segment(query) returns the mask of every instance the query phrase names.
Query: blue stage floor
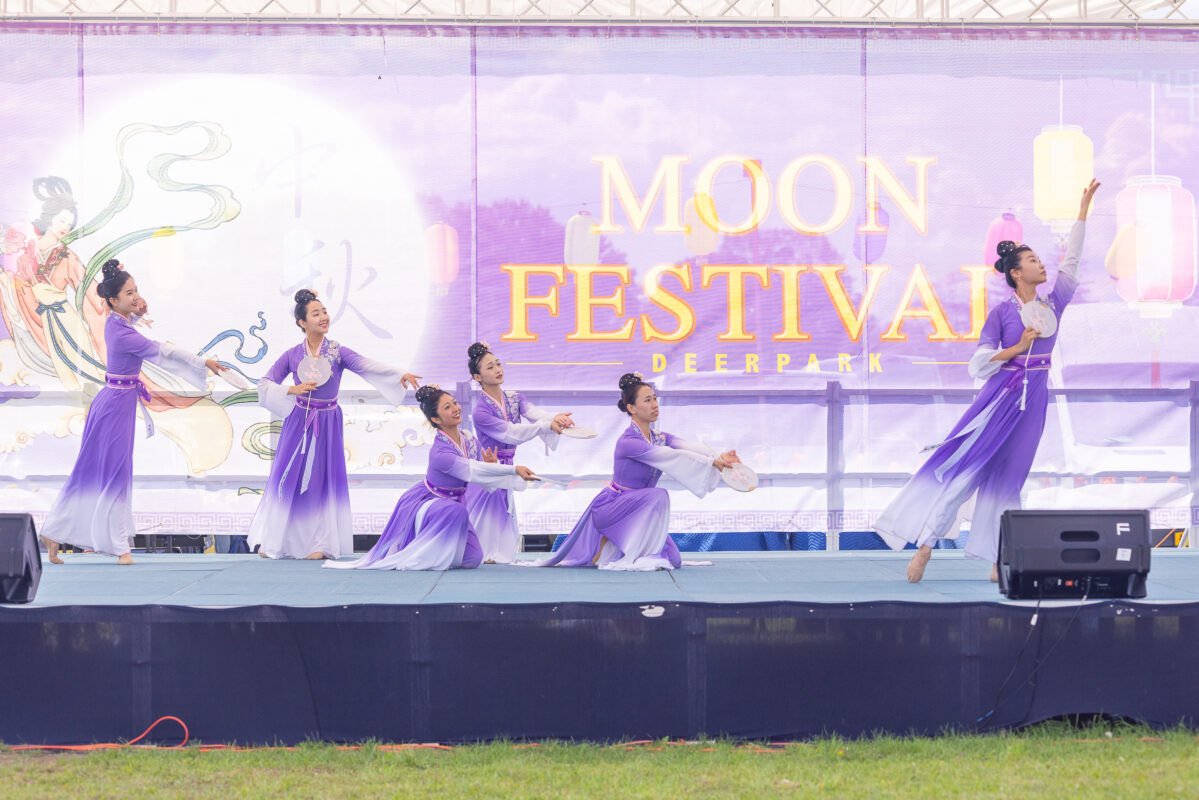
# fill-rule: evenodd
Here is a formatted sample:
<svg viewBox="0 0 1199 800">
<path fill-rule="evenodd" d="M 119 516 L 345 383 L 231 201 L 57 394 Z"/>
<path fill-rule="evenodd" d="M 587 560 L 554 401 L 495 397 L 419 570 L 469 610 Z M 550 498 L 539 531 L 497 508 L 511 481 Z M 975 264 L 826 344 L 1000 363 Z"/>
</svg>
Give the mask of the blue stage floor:
<svg viewBox="0 0 1199 800">
<path fill-rule="evenodd" d="M 935 552 L 923 582 L 910 586 L 903 577 L 910 554 L 872 551 L 821 553 L 740 553 L 686 554 L 688 558 L 712 560 L 715 565 L 654 573 L 619 573 L 563 568 L 536 570 L 514 566 L 486 565 L 478 569 L 442 572 L 346 571 L 322 569 L 318 562 L 265 560 L 253 555 L 135 555 L 136 565 L 122 568 L 114 559 L 91 555 L 65 555 L 65 565 L 46 564 L 35 602 L 23 607 L 164 605 L 203 608 L 224 608 L 265 605 L 321 608 L 368 604 L 400 605 L 676 602 L 724 604 L 782 602 L 846 604 L 885 601 L 941 603 L 1004 601 L 995 585 L 987 580 L 989 565 L 949 552 Z M 1154 550 L 1146 603 L 1199 602 L 1199 550 Z"/>
</svg>

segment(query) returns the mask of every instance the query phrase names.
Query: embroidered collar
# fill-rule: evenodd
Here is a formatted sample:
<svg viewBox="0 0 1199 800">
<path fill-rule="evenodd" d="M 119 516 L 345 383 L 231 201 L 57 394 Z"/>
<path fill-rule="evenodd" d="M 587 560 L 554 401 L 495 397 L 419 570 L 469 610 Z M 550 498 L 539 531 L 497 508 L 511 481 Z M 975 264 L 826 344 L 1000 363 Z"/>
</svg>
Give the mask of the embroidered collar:
<svg viewBox="0 0 1199 800">
<path fill-rule="evenodd" d="M 656 445 L 664 446 L 666 442 L 666 437 L 665 433 L 651 427 L 651 436 L 647 439 L 636 422 L 631 422 L 630 427 L 637 432 L 638 436 L 651 444 Z"/>
<path fill-rule="evenodd" d="M 474 460 L 480 460 L 478 445 L 476 440 L 465 430 L 459 428 L 459 435 L 461 442 L 461 446 L 457 443 L 443 431 L 439 429 L 436 434 L 446 440 L 461 455 L 466 458 Z"/>
<path fill-rule="evenodd" d="M 502 407 L 488 394 L 485 391 L 481 393 L 485 399 L 490 402 L 493 409 L 499 411 L 501 417 L 506 419 L 507 421 L 516 423 L 520 421 L 519 400 L 519 396 L 517 392 L 501 392 L 504 402 Z"/>
<path fill-rule="evenodd" d="M 340 346 L 338 342 L 326 336 L 322 340 L 321 344 L 316 355 L 324 358 L 330 362 L 331 366 L 336 365 L 340 358 Z M 301 342 L 302 354 L 301 358 L 308 356 L 310 353 L 307 338 Z"/>
<path fill-rule="evenodd" d="M 1032 303 L 1039 303 L 1052 310 L 1054 307 L 1052 301 L 1040 295 L 1035 296 L 1035 298 L 1027 303 L 1023 302 L 1014 291 L 1011 295 L 1011 301 L 1018 311 L 1024 310 L 1023 308 Z"/>
<path fill-rule="evenodd" d="M 108 314 L 109 318 L 115 319 L 116 324 L 120 324 L 132 329 L 133 325 L 132 321 L 115 312 L 110 310 Z"/>
</svg>

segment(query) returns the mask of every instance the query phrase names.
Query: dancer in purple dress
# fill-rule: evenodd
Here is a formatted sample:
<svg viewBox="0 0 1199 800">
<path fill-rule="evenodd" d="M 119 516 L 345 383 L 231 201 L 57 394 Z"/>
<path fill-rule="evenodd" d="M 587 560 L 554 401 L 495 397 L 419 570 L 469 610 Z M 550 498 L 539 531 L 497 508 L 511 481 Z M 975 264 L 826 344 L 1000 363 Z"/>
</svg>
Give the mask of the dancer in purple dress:
<svg viewBox="0 0 1199 800">
<path fill-rule="evenodd" d="M 719 455 L 703 444 L 691 443 L 652 428 L 659 415 L 659 403 L 654 388 L 634 372 L 621 376 L 619 408 L 631 417 L 631 423 L 616 443 L 612 481 L 592 502 L 556 553 L 547 559 L 529 564 L 537 566 L 596 566 L 606 570 L 643 571 L 678 568 L 683 564 L 677 547 L 668 534 L 670 507 L 669 493 L 656 485 L 664 473 L 700 498 L 712 491 L 720 481 L 720 470 L 740 461 L 733 449 Z"/>
<path fill-rule="evenodd" d="M 407 385 L 417 388 L 419 377 L 368 359 L 328 338 L 330 315 L 315 293 L 307 289 L 296 292 L 294 314 L 297 326 L 305 333 L 304 341 L 284 352 L 258 384 L 259 403 L 285 420 L 267 484 L 249 530 L 248 544 L 266 558 L 336 559 L 344 552 L 352 552 L 352 528 L 343 434 L 343 416 L 337 398 L 342 377 L 346 370 L 356 373 L 377 389 L 390 404 L 401 405 Z M 288 376 L 294 376 L 294 386 L 282 385 Z"/>
<path fill-rule="evenodd" d="M 483 553 L 463 499 L 469 484 L 492 489 L 523 490 L 536 476 L 527 467 L 499 464 L 494 451 L 481 449 L 475 439 L 460 427 L 462 419 L 460 405 L 449 393 L 435 386 L 423 386 L 415 394 L 422 410 L 437 432 L 430 450 L 426 478 L 402 494 L 375 547 L 362 558 L 352 562 L 326 562 L 325 567 L 353 569 L 440 570 L 477 567 L 483 562 Z"/>
<path fill-rule="evenodd" d="M 556 449 L 560 433 L 573 425 L 570 412 L 554 414 L 538 408 L 519 392 L 505 392 L 501 389 L 504 379 L 503 365 L 484 342 L 475 342 L 468 350 L 468 369 L 473 379 L 479 383 L 482 390 L 480 399 L 471 416 L 480 448 L 496 451 L 499 463 L 512 465 L 519 444 L 540 436 L 550 450 Z M 483 551 L 485 563 L 512 563 L 519 548 L 519 536 L 515 514 L 513 496 L 505 489 L 489 490 L 472 483 L 467 489 L 465 503 Z"/>
<path fill-rule="evenodd" d="M 1085 222 L 1098 182 L 1093 181 L 1083 191 L 1080 207 L 1053 289 L 1042 298 L 1036 288 L 1047 281 L 1045 267 L 1029 246 L 1008 241 L 999 243 L 996 267 L 1015 293 L 990 311 L 968 370 L 973 377 L 986 380 L 976 399 L 943 442 L 886 508 L 875 527 L 888 546 L 899 550 L 910 542 L 919 546 L 906 571 L 909 582 L 919 582 L 926 568 L 935 540 L 948 536 L 957 518 L 959 507 L 977 490 L 966 556 L 997 562 L 999 519 L 1004 510 L 1021 508 L 1020 491 L 1030 471 L 1045 423 L 1048 395 L 1047 379 L 1058 323 L 1078 284 L 1077 272 L 1084 240 Z M 994 566 L 990 579 L 998 579 Z"/>
<path fill-rule="evenodd" d="M 152 398 L 140 378 L 143 361 L 149 361 L 184 378 L 196 388 L 197 395 L 206 394 L 206 369 L 216 373 L 223 369 L 214 358 L 206 360 L 169 344 L 151 341 L 133 328 L 134 319 L 148 310 L 131 275 L 114 259 L 104 263 L 98 293 L 110 309 L 105 321 L 106 363 L 105 386 L 99 391 L 88 409 L 79 456 L 43 527 L 41 538 L 51 563 L 64 563 L 58 553 L 61 544 L 118 557 L 119 564 L 133 564 L 130 548 L 134 532 L 131 504 L 133 473 L 132 460 L 138 403 L 142 403 L 148 435 L 153 435 L 153 423 L 144 407 Z"/>
</svg>

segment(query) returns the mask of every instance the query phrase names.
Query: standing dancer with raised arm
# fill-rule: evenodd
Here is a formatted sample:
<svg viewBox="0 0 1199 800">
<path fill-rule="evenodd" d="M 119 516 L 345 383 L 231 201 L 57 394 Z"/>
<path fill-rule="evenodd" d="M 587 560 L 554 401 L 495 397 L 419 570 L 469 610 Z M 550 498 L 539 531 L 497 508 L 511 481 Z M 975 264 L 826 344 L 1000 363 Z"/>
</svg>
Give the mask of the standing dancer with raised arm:
<svg viewBox="0 0 1199 800">
<path fill-rule="evenodd" d="M 362 356 L 326 336 L 331 322 L 328 312 L 314 292 L 306 289 L 296 292 L 294 314 L 296 324 L 305 334 L 302 342 L 284 352 L 258 384 L 259 403 L 285 420 L 266 486 L 249 530 L 248 544 L 266 558 L 336 559 L 344 552 L 352 552 L 352 528 L 343 433 L 343 417 L 337 398 L 342 377 L 346 369 L 359 375 L 381 393 L 387 402 L 398 406 L 403 402 L 406 384 L 416 388 L 420 378 Z M 285 388 L 282 384 L 289 375 L 294 376 L 294 385 Z"/>
<path fill-rule="evenodd" d="M 1041 297 L 1036 288 L 1047 281 L 1045 266 L 1029 246 L 1009 241 L 998 243 L 995 269 L 1003 274 L 1014 294 L 990 311 L 968 369 L 973 377 L 986 380 L 976 399 L 942 443 L 886 508 L 875 527 L 889 547 L 901 549 L 910 542 L 919 545 L 906 570 L 909 583 L 921 581 L 935 541 L 948 535 L 961 506 L 976 490 L 978 495 L 965 555 L 996 563 L 1000 515 L 1004 510 L 1021 508 L 1020 492 L 1028 476 L 1044 427 L 1048 399 L 1047 374 L 1061 316 L 1076 290 L 1087 215 L 1099 182 L 1093 181 L 1083 190 L 1079 213 L 1052 290 Z M 990 579 L 997 580 L 997 569 L 993 566 Z"/>
<path fill-rule="evenodd" d="M 509 465 L 513 463 L 518 445 L 537 437 L 544 441 L 549 449 L 556 449 L 560 433 L 574 426 L 569 412 L 555 414 L 540 410 L 520 392 L 503 392 L 504 372 L 503 365 L 484 342 L 475 342 L 468 350 L 468 371 L 482 389 L 480 400 L 471 414 L 480 448 L 496 451 L 498 463 Z M 485 563 L 512 563 L 519 548 L 519 535 L 515 515 L 513 495 L 506 489 L 487 489 L 472 483 L 467 489 L 465 503 L 483 551 Z"/>
<path fill-rule="evenodd" d="M 132 460 L 138 403 L 143 405 L 148 435 L 153 435 L 153 423 L 144 407 L 152 397 L 140 378 L 144 359 L 182 377 L 200 393 L 206 393 L 206 369 L 216 373 L 224 369 L 214 358 L 206 360 L 169 344 L 152 341 L 134 329 L 134 317 L 144 315 L 148 309 L 131 275 L 115 259 L 105 262 L 97 292 L 109 310 L 104 326 L 106 349 L 105 386 L 99 391 L 88 409 L 78 458 L 43 527 L 42 538 L 52 563 L 64 563 L 57 552 L 63 544 L 118 557 L 119 564 L 133 564 L 130 548 L 134 533 L 131 503 L 133 472 Z"/>
</svg>

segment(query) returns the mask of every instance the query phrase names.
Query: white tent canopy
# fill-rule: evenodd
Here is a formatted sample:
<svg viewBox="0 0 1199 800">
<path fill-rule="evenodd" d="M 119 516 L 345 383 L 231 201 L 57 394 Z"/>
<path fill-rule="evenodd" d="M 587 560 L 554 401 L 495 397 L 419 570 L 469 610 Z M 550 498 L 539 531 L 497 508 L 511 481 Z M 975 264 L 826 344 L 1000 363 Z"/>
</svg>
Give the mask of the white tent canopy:
<svg viewBox="0 0 1199 800">
<path fill-rule="evenodd" d="M 501 24 L 671 24 L 686 23 L 725 24 L 838 24 L 848 22 L 864 24 L 926 23 L 1045 25 L 1063 23 L 1123 25 L 1199 25 L 1199 0 L 0 0 L 0 17 L 8 19 L 114 19 L 293 20 L 334 19 Z"/>
</svg>

